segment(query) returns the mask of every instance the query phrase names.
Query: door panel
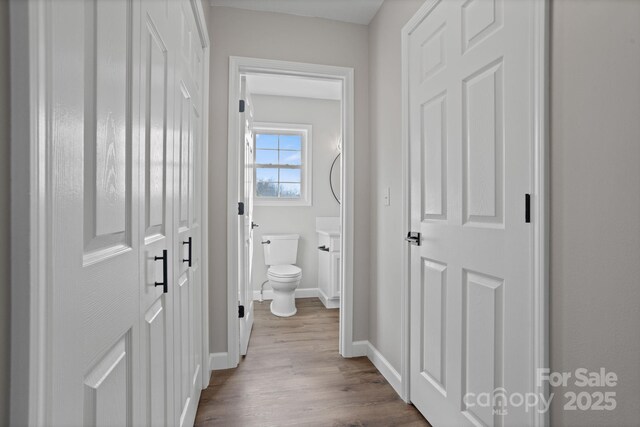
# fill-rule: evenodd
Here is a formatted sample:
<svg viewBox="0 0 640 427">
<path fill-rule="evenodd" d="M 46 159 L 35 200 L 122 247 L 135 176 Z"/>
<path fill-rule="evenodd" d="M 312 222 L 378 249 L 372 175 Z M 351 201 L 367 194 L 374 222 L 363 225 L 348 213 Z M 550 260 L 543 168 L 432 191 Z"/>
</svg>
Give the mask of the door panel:
<svg viewBox="0 0 640 427">
<path fill-rule="evenodd" d="M 445 397 L 447 392 L 447 379 L 446 372 L 448 355 L 446 351 L 446 325 L 447 271 L 446 265 L 431 260 L 423 259 L 422 272 L 421 303 L 424 308 L 424 319 L 420 346 L 422 353 L 420 370 L 436 389 Z"/>
<path fill-rule="evenodd" d="M 169 414 L 169 403 L 168 396 L 169 382 L 166 374 L 169 365 L 167 361 L 168 336 L 169 332 L 165 299 L 161 296 L 145 315 L 145 329 L 144 334 L 146 341 L 145 349 L 146 353 L 145 363 L 148 380 L 146 394 L 148 398 L 147 413 L 147 419 L 150 425 L 155 426 L 167 425 Z"/>
<path fill-rule="evenodd" d="M 131 63 L 128 59 L 128 51 L 131 47 L 131 36 L 129 26 L 132 17 L 128 2 L 120 0 L 112 2 L 89 2 L 86 6 L 87 41 L 90 48 L 86 49 L 86 75 L 87 79 L 85 111 L 86 115 L 85 143 L 87 150 L 85 158 L 86 166 L 86 178 L 92 185 L 86 187 L 87 194 L 86 203 L 88 242 L 92 251 L 104 249 L 117 243 L 125 244 L 125 230 L 130 227 L 131 218 L 127 211 L 131 179 L 127 165 L 129 149 L 126 121 L 130 96 L 127 89 Z"/>
<path fill-rule="evenodd" d="M 85 378 L 84 409 L 84 425 L 100 426 L 131 425 L 131 420 L 129 411 L 131 407 L 131 393 L 129 384 L 131 367 L 130 362 L 131 354 L 130 341 L 128 335 L 117 342 L 94 367 Z"/>
<path fill-rule="evenodd" d="M 500 0 L 453 0 L 434 3 L 422 21 L 409 36 L 409 112 L 411 219 L 412 229 L 421 233 L 421 246 L 411 246 L 411 400 L 433 425 L 481 425 L 492 426 L 533 424 L 533 413 L 521 407 L 482 406 L 477 399 L 479 393 L 493 394 L 500 391 L 525 393 L 533 390 L 532 343 L 531 230 L 524 220 L 524 196 L 531 191 L 531 146 L 532 136 L 530 52 L 533 9 L 531 1 L 507 2 Z"/>
<path fill-rule="evenodd" d="M 483 274 L 464 270 L 463 275 L 463 303 L 462 344 L 463 366 L 467 367 L 464 377 L 462 394 L 471 393 L 477 395 L 484 392 L 495 390 L 503 385 L 504 355 L 502 338 L 504 333 L 503 314 L 504 310 L 503 301 L 503 281 Z M 479 407 L 475 405 L 469 406 L 463 398 L 463 409 L 469 418 L 478 423 L 494 425 L 494 407 Z"/>
</svg>

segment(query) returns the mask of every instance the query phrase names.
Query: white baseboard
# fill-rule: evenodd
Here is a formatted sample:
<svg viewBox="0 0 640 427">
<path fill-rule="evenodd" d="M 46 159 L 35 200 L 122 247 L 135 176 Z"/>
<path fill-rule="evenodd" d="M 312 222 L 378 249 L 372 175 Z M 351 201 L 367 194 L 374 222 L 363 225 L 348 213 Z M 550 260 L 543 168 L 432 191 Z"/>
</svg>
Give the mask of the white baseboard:
<svg viewBox="0 0 640 427">
<path fill-rule="evenodd" d="M 367 341 L 368 346 L 367 352 L 367 356 L 373 364 L 380 372 L 395 390 L 398 395 L 402 398 L 402 381 L 401 376 L 389 362 L 371 343 Z"/>
<path fill-rule="evenodd" d="M 360 357 L 367 356 L 368 354 L 368 350 L 369 342 L 365 340 L 361 341 L 354 341 L 352 344 L 351 349 L 351 353 L 350 357 Z"/>
<path fill-rule="evenodd" d="M 331 299 L 321 290 L 323 289 L 318 288 L 318 297 L 326 308 L 329 309 L 335 309 L 340 307 L 340 302 L 339 298 L 335 299 Z"/>
<path fill-rule="evenodd" d="M 352 343 L 352 357 L 367 356 L 368 358 L 394 389 L 399 396 L 402 397 L 402 381 L 400 375 L 382 354 L 367 340 L 363 340 L 361 341 L 356 341 Z"/>
<path fill-rule="evenodd" d="M 228 352 L 220 352 L 218 353 L 211 353 L 209 360 L 209 366 L 211 371 L 216 370 L 221 370 L 230 368 L 228 360 Z"/>
<path fill-rule="evenodd" d="M 319 292 L 318 288 L 299 288 L 295 290 L 295 298 L 311 298 L 319 296 Z M 273 291 L 270 289 L 268 289 L 263 291 L 263 300 L 273 300 Z M 253 301 L 259 301 L 260 297 L 260 290 L 253 290 Z"/>
</svg>

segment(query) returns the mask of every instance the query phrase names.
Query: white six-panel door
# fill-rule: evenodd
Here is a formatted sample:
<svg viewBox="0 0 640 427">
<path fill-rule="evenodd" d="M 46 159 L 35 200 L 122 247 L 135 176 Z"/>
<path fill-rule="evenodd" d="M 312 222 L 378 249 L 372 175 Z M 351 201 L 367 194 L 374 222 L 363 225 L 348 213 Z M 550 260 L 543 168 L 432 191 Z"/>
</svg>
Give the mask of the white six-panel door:
<svg viewBox="0 0 640 427">
<path fill-rule="evenodd" d="M 410 396 L 412 401 L 434 426 L 524 426 L 533 424 L 533 410 L 526 412 L 524 406 L 483 405 L 478 394 L 523 393 L 534 391 L 532 365 L 533 341 L 532 240 L 531 224 L 525 223 L 525 194 L 531 193 L 533 116 L 532 111 L 532 35 L 533 0 L 448 0 L 427 2 L 422 10 L 423 18 L 408 37 L 408 73 L 411 215 L 412 230 L 421 232 L 421 245 L 411 248 Z"/>
<path fill-rule="evenodd" d="M 149 425 L 168 426 L 193 424 L 202 381 L 200 218 L 201 169 L 195 159 L 200 159 L 204 69 L 203 51 L 190 1 L 125 0 L 69 1 L 51 3 L 44 24 L 49 34 L 48 101 L 51 109 L 48 145 L 51 173 L 46 177 L 50 195 L 50 238 L 51 266 L 47 307 L 48 389 L 43 391 L 45 425 Z"/>
<path fill-rule="evenodd" d="M 137 78 L 130 59 L 137 35 L 135 22 L 139 17 L 139 8 L 126 1 L 93 2 L 67 1 L 51 7 L 49 27 L 51 44 L 50 83 L 51 130 L 49 137 L 52 163 L 50 177 L 51 263 L 48 316 L 50 355 L 48 362 L 51 388 L 46 392 L 50 425 L 130 425 L 143 419 L 140 402 L 141 381 L 134 379 L 140 371 L 139 346 L 140 339 L 139 252 L 139 155 L 132 145 L 131 112 L 138 106 L 138 98 L 129 83 Z"/>
<path fill-rule="evenodd" d="M 240 168 L 242 175 L 240 181 L 240 193 L 244 206 L 244 215 L 239 216 L 240 239 L 239 244 L 239 276 L 238 297 L 239 305 L 244 306 L 244 317 L 239 320 L 240 355 L 247 355 L 248 348 L 253 322 L 253 295 L 252 270 L 254 243 L 253 238 L 253 224 L 254 160 L 253 109 L 251 97 L 246 88 L 246 76 L 241 76 L 241 96 L 244 102 L 244 111 L 239 113 L 241 161 Z"/>
</svg>

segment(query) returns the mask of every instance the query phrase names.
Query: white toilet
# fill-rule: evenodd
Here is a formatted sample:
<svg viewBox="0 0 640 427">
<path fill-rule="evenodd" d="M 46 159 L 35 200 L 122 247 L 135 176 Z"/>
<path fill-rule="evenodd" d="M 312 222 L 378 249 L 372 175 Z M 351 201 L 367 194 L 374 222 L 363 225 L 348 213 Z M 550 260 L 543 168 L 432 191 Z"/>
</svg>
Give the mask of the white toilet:
<svg viewBox="0 0 640 427">
<path fill-rule="evenodd" d="M 262 235 L 262 241 L 264 252 L 265 264 L 269 266 L 267 276 L 270 285 L 273 291 L 273 299 L 270 306 L 271 311 L 274 315 L 282 317 L 289 317 L 295 315 L 297 311 L 295 304 L 295 290 L 298 286 L 302 277 L 302 270 L 293 264 L 297 261 L 297 252 L 299 235 L 293 234 L 286 235 Z"/>
</svg>

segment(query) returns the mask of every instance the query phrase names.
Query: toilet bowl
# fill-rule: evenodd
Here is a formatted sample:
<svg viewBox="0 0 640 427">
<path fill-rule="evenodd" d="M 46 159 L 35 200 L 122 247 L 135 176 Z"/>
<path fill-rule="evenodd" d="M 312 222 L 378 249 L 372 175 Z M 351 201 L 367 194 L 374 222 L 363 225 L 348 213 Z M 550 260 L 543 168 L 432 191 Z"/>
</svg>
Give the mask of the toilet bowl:
<svg viewBox="0 0 640 427">
<path fill-rule="evenodd" d="M 275 265 L 268 268 L 267 277 L 270 285 L 273 291 L 273 299 L 270 306 L 271 313 L 280 317 L 289 317 L 294 315 L 298 312 L 295 303 L 295 291 L 301 280 L 302 276 L 302 272 L 300 268 L 294 265 Z"/>
<path fill-rule="evenodd" d="M 262 243 L 264 250 L 265 264 L 269 267 L 267 273 L 267 279 L 273 291 L 273 299 L 270 306 L 272 314 L 281 317 L 289 317 L 295 315 L 297 311 L 295 304 L 295 290 L 300 283 L 302 276 L 302 270 L 297 266 L 293 265 L 296 261 L 299 235 L 293 234 L 285 235 L 262 235 Z"/>
</svg>

